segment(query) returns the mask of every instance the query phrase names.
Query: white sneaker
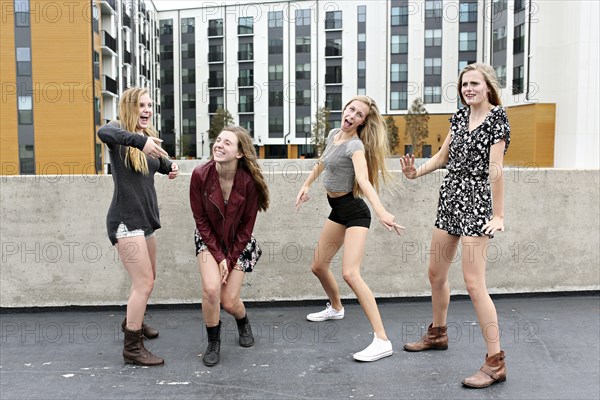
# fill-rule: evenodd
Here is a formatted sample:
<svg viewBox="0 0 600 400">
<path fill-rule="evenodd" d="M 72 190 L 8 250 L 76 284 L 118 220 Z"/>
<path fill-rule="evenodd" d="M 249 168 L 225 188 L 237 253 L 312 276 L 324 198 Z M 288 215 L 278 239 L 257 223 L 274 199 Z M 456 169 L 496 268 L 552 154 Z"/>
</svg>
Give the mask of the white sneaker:
<svg viewBox="0 0 600 400">
<path fill-rule="evenodd" d="M 326 309 L 320 312 L 308 314 L 306 318 L 310 321 L 317 322 L 335 319 L 344 319 L 344 307 L 339 312 L 333 308 L 330 303 L 327 303 Z"/>
<path fill-rule="evenodd" d="M 360 352 L 354 354 L 353 357 L 355 360 L 368 362 L 375 361 L 393 354 L 392 344 L 389 340 L 385 341 L 381 339 L 377 338 L 376 333 L 374 338 L 372 342 L 367 348 Z"/>
</svg>

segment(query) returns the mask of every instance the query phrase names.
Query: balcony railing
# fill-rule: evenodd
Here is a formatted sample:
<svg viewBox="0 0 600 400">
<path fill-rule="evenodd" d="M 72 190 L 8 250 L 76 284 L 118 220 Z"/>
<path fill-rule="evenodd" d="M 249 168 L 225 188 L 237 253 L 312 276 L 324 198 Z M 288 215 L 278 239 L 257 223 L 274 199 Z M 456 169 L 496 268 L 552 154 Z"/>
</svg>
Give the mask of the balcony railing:
<svg viewBox="0 0 600 400">
<path fill-rule="evenodd" d="M 131 59 L 132 57 L 131 52 L 125 50 L 123 54 L 124 56 L 124 63 L 129 64 L 131 64 Z"/>
<path fill-rule="evenodd" d="M 107 91 L 116 95 L 118 94 L 117 84 L 116 80 L 113 79 L 105 75 L 103 75 L 103 88 L 106 92 Z"/>
<path fill-rule="evenodd" d="M 238 80 L 238 86 L 243 87 L 247 87 L 252 86 L 254 85 L 253 81 L 253 77 L 239 77 Z"/>
<path fill-rule="evenodd" d="M 117 51 L 117 44 L 115 38 L 114 38 L 106 31 L 101 31 L 103 32 L 102 39 L 102 46 L 105 46 L 115 52 Z"/>
<path fill-rule="evenodd" d="M 208 53 L 208 61 L 210 62 L 223 61 L 223 53 L 221 52 L 217 52 L 219 53 Z"/>
<path fill-rule="evenodd" d="M 224 79 L 222 78 L 209 78 L 208 82 L 208 86 L 212 88 L 217 87 L 224 87 Z"/>
</svg>

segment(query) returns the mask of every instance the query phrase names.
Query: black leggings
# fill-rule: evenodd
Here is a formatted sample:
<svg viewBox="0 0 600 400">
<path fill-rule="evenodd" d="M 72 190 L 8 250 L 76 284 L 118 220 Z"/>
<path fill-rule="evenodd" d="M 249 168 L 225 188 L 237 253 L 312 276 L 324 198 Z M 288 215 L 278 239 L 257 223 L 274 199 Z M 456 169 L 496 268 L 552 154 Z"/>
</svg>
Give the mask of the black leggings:
<svg viewBox="0 0 600 400">
<path fill-rule="evenodd" d="M 340 197 L 333 198 L 328 195 L 327 198 L 332 210 L 328 218 L 332 221 L 340 224 L 346 226 L 346 228 L 357 226 L 368 228 L 370 227 L 371 217 L 370 209 L 362 198 L 354 198 L 352 191 Z"/>
</svg>

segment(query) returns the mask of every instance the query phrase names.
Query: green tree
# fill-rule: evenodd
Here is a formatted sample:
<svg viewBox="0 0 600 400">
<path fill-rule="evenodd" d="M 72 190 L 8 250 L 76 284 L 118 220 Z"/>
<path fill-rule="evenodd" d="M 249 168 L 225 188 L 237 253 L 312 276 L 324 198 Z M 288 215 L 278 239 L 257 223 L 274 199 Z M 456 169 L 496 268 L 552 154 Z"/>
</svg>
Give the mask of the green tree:
<svg viewBox="0 0 600 400">
<path fill-rule="evenodd" d="M 311 143 L 314 145 L 317 157 L 320 157 L 324 148 L 326 141 L 328 132 L 331 130 L 329 121 L 330 115 L 330 110 L 325 106 L 318 108 L 315 117 L 315 121 L 312 127 L 312 132 Z"/>
<path fill-rule="evenodd" d="M 428 129 L 429 115 L 423 104 L 421 98 L 416 98 L 412 103 L 405 117 L 406 122 L 405 137 L 410 144 L 412 144 L 413 154 L 417 157 L 422 157 L 422 145 L 423 141 L 429 134 Z"/>
<path fill-rule="evenodd" d="M 396 126 L 394 118 L 392 116 L 388 116 L 386 119 L 387 130 L 388 136 L 388 140 L 391 154 L 395 154 L 395 150 L 399 142 L 399 136 L 398 134 L 399 128 Z"/>
<path fill-rule="evenodd" d="M 208 136 L 211 150 L 212 149 L 212 145 L 215 141 L 217 137 L 223 129 L 225 127 L 234 124 L 234 120 L 231 114 L 227 110 L 222 108 L 218 108 L 214 116 L 212 117 L 209 130 L 208 131 Z"/>
</svg>

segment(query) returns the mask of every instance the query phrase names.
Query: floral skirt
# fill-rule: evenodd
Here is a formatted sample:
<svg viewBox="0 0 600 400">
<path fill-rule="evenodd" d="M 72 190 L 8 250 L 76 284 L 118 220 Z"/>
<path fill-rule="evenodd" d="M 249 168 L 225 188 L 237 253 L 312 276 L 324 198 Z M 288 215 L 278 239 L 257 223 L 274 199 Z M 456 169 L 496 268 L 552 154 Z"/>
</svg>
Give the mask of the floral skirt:
<svg viewBox="0 0 600 400">
<path fill-rule="evenodd" d="M 244 272 L 252 272 L 256 263 L 257 263 L 262 254 L 262 251 L 253 235 L 250 240 L 239 256 L 236 265 L 233 266 L 234 269 Z M 195 230 L 194 234 L 196 250 L 196 256 L 202 252 L 208 249 L 202 238 L 197 230 Z"/>
</svg>

